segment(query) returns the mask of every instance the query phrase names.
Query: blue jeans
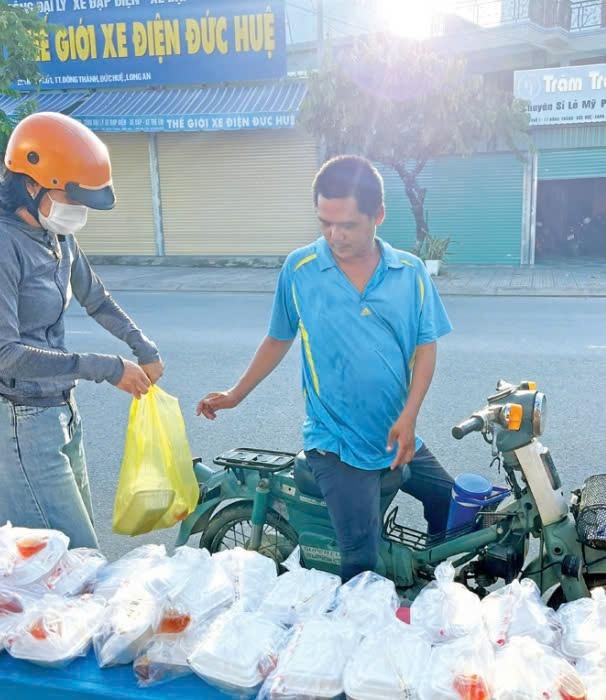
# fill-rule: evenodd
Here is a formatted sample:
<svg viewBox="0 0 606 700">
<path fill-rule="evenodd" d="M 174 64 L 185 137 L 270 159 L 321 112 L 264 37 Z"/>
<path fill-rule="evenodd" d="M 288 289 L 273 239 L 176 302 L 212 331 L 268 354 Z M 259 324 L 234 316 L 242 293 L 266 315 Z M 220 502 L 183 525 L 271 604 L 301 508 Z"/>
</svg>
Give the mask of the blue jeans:
<svg viewBox="0 0 606 700">
<path fill-rule="evenodd" d="M 82 438 L 81 419 L 73 398 L 63 405 L 52 407 L 17 406 L 0 395 L 0 526 L 10 520 L 13 525 L 34 528 L 52 528 L 64 532 L 70 539 L 70 547 L 98 547 L 93 521 L 91 497 Z"/>
<path fill-rule="evenodd" d="M 393 487 L 408 493 L 423 503 L 429 534 L 437 534 L 446 530 L 453 480 L 428 448 L 423 446 L 416 453 L 412 461 L 394 473 L 384 470 L 365 470 L 343 463 L 336 454 L 314 450 L 306 452 L 307 463 L 326 502 L 341 554 L 341 577 L 344 583 L 363 571 L 373 570 L 377 565 L 382 527 L 381 494 L 381 481 L 386 478 L 393 483 Z"/>
</svg>

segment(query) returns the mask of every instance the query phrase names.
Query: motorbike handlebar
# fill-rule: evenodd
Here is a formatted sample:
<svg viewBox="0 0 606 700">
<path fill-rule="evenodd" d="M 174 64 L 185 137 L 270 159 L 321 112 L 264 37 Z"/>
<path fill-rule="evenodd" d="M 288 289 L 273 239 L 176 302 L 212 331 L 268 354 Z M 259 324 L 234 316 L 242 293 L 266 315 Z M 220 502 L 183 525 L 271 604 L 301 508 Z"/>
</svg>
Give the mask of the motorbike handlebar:
<svg viewBox="0 0 606 700">
<path fill-rule="evenodd" d="M 471 433 L 482 430 L 484 426 L 484 420 L 480 416 L 476 415 L 463 421 L 452 428 L 452 435 L 455 439 L 459 440 Z"/>
</svg>

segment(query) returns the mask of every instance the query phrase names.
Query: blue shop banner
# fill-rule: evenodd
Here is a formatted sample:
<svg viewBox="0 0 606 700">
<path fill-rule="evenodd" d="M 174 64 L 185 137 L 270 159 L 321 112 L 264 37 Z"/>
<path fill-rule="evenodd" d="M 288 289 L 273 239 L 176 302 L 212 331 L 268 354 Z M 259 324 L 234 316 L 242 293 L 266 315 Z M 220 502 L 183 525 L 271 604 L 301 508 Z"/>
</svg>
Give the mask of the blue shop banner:
<svg viewBox="0 0 606 700">
<path fill-rule="evenodd" d="M 51 89 L 186 85 L 281 78 L 287 74 L 284 0 L 130 0 L 40 0 L 36 2 L 17 2 L 11 3 L 36 10 L 47 19 L 52 29 L 38 38 L 40 69 L 44 76 L 43 88 Z M 28 87 L 24 84 L 18 84 L 20 90 Z"/>
</svg>

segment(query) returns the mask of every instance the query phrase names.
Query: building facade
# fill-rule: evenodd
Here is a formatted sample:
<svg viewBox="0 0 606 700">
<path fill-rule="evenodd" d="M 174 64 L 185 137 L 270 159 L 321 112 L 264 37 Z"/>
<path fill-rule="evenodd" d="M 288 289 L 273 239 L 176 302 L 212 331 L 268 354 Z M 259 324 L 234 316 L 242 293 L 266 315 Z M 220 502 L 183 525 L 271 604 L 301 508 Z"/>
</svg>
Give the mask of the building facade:
<svg viewBox="0 0 606 700">
<path fill-rule="evenodd" d="M 37 99 L 39 110 L 63 111 L 95 130 L 110 149 L 118 201 L 113 212 L 91 212 L 88 225 L 78 238 L 87 254 L 106 257 L 128 256 L 261 258 L 281 257 L 297 246 L 314 239 L 316 230 L 310 190 L 318 159 L 315 141 L 295 123 L 306 89 L 305 81 L 288 70 L 285 5 L 283 1 L 236 0 L 227 4 L 217 0 L 189 0 L 160 7 L 158 0 L 107 0 L 102 11 L 68 0 L 74 7 L 58 2 L 48 21 L 60 27 L 43 43 L 41 67 L 46 77 Z M 2 98 L 0 108 L 16 115 L 28 97 L 26 92 L 22 98 Z"/>
<path fill-rule="evenodd" d="M 430 229 L 434 236 L 451 238 L 449 261 L 467 263 L 520 265 L 563 260 L 606 260 L 606 0 L 453 0 L 444 14 L 433 19 L 425 42 L 434 50 L 465 57 L 470 73 L 482 75 L 487 83 L 530 101 L 532 149 L 522 156 L 505 151 L 480 152 L 466 158 L 446 157 L 431 162 L 420 177 L 427 190 L 426 209 Z M 326 35 L 333 40 L 360 33 L 365 27 L 372 31 L 385 29 L 377 3 L 344 3 L 339 0 L 325 0 L 323 8 Z M 392 172 L 383 169 L 386 188 L 387 216 L 380 233 L 399 247 L 413 248 L 415 240 L 415 225 L 400 179 Z M 312 61 L 315 26 L 310 11 L 319 4 L 316 0 L 298 0 L 296 18 L 303 42 L 295 46 L 290 64 L 303 65 Z M 533 91 L 521 89 L 530 81 L 539 87 Z M 553 111 L 541 112 L 546 103 Z M 564 91 L 556 90 L 561 81 Z"/>
<path fill-rule="evenodd" d="M 457 3 L 452 14 L 442 17 L 429 43 L 435 49 L 465 56 L 471 72 L 482 74 L 487 82 L 529 101 L 532 148 L 521 158 L 509 152 L 478 153 L 467 158 L 445 158 L 432 162 L 422 177 L 428 190 L 426 202 L 430 229 L 438 237 L 452 237 L 449 260 L 465 263 L 531 264 L 558 261 L 606 261 L 606 64 L 606 3 L 602 0 L 475 0 Z M 387 237 L 408 246 L 414 239 L 414 222 L 399 194 L 399 182 L 388 174 L 388 208 L 393 210 L 385 225 Z"/>
<path fill-rule="evenodd" d="M 242 0 L 230 17 L 222 17 L 219 0 L 186 0 L 172 13 L 150 0 L 136 0 L 140 8 L 109 0 L 105 25 L 105 47 L 86 45 L 82 24 L 92 38 L 102 22 L 78 11 L 50 17 L 52 23 L 64 20 L 76 29 L 62 42 L 50 40 L 48 51 L 66 59 L 45 65 L 50 80 L 38 97 L 39 109 L 65 111 L 97 131 L 110 148 L 119 200 L 113 213 L 93 213 L 80 241 L 89 254 L 100 256 L 279 258 L 318 235 L 309 189 L 320 158 L 319 146 L 296 122 L 305 93 L 305 76 L 318 65 L 325 41 L 348 41 L 352 35 L 385 29 L 385 20 L 376 3 L 304 0 L 271 3 L 274 25 L 266 24 L 270 6 L 253 0 Z M 430 231 L 437 237 L 451 237 L 449 258 L 452 262 L 515 265 L 566 259 L 606 259 L 606 0 L 453 0 L 450 12 L 434 19 L 426 43 L 436 50 L 466 57 L 470 72 L 482 74 L 487 82 L 530 100 L 533 149 L 522 155 L 496 150 L 465 157 L 441 158 L 429 163 L 422 175 Z M 380 234 L 399 247 L 412 248 L 416 228 L 402 184 L 395 174 L 384 169 L 387 215 Z M 4 98 L 0 108 L 16 113 L 22 100 Z M 203 75 L 188 62 L 196 51 L 203 53 Z M 94 72 L 93 49 L 111 56 Z M 130 38 L 137 61 L 126 55 Z M 65 74 L 73 52 L 74 75 Z"/>
</svg>

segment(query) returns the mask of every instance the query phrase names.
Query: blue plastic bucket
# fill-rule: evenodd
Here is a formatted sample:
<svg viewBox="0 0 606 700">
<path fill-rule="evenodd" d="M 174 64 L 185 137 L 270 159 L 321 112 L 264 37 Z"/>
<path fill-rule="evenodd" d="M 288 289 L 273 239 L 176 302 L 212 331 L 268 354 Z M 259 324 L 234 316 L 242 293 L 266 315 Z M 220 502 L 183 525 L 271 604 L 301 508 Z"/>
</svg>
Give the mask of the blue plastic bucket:
<svg viewBox="0 0 606 700">
<path fill-rule="evenodd" d="M 452 490 L 452 494 L 447 525 L 447 531 L 456 530 L 472 523 L 482 508 L 501 501 L 509 494 L 509 490 L 499 487 L 494 487 L 489 480 L 480 475 L 469 473 L 457 475 Z"/>
</svg>

